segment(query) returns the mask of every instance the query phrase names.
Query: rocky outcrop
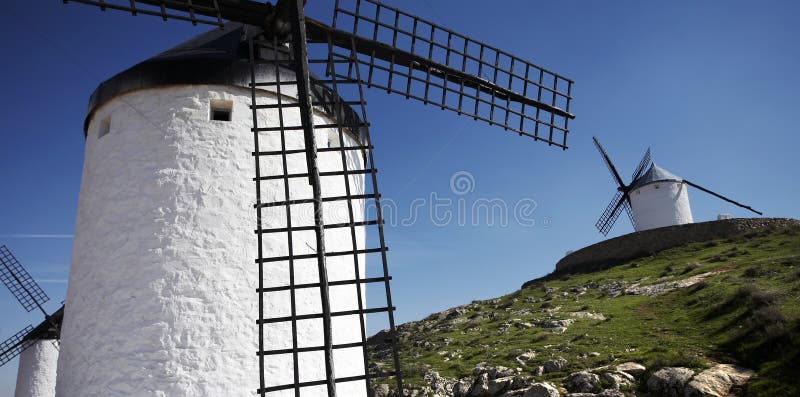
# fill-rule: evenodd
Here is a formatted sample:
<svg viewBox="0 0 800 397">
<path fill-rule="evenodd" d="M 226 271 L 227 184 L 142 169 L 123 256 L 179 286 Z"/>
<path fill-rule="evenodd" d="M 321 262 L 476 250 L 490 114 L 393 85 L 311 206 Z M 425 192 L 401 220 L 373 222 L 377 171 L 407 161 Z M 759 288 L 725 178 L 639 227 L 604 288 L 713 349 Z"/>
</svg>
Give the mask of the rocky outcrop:
<svg viewBox="0 0 800 397">
<path fill-rule="evenodd" d="M 572 373 L 563 378 L 563 390 L 548 382 L 538 382 L 534 376 L 528 375 L 519 368 L 509 368 L 501 366 L 489 366 L 484 363 L 477 364 L 473 369 L 472 376 L 459 379 L 446 378 L 434 371 L 428 371 L 422 376 L 427 385 L 406 390 L 399 396 L 389 385 L 383 384 L 373 386 L 375 397 L 621 397 L 638 395 L 647 370 L 643 365 L 631 361 Z M 692 369 L 680 367 L 669 367 L 660 369 L 651 375 L 644 386 L 647 390 L 647 397 L 718 397 L 735 396 L 737 391 L 755 374 L 752 370 L 728 364 L 719 364 L 696 374 Z M 550 361 L 562 370 L 568 365 L 565 359 L 558 357 Z"/>
</svg>

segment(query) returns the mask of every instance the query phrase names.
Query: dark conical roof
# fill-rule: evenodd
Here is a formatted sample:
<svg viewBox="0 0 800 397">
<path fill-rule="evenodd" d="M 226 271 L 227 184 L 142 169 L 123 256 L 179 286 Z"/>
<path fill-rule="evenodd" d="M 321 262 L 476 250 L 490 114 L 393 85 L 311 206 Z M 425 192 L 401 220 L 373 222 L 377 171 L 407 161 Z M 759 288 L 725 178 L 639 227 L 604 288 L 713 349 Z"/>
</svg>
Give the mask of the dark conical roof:
<svg viewBox="0 0 800 397">
<path fill-rule="evenodd" d="M 99 85 L 90 98 L 87 115 L 84 125 L 85 134 L 94 112 L 107 101 L 121 94 L 142 89 L 171 85 L 210 84 L 236 86 L 248 88 L 251 81 L 251 70 L 249 60 L 248 36 L 260 34 L 258 29 L 237 23 L 226 23 L 223 29 L 216 28 L 192 38 L 170 49 L 140 63 L 112 77 Z M 333 94 L 329 89 L 317 81 L 318 80 L 312 73 L 312 97 L 326 99 L 319 102 L 331 103 Z M 265 64 L 257 64 L 255 69 L 257 81 L 262 81 L 265 76 L 272 75 L 273 65 Z M 359 120 L 358 114 L 346 105 L 342 111 L 344 120 L 352 125 Z M 322 109 L 329 113 L 334 113 L 331 105 L 329 109 Z"/>
<path fill-rule="evenodd" d="M 682 182 L 683 179 L 658 166 L 654 162 L 648 170 L 631 184 L 630 189 L 635 189 L 652 183 L 666 181 Z"/>
</svg>

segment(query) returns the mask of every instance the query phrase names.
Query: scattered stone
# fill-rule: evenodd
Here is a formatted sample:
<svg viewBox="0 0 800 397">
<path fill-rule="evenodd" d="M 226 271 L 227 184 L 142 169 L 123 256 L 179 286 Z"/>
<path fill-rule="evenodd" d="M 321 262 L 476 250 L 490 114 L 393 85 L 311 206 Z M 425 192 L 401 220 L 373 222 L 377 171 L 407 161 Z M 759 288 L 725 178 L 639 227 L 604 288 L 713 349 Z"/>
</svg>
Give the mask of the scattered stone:
<svg viewBox="0 0 800 397">
<path fill-rule="evenodd" d="M 559 393 L 557 388 L 550 384 L 546 382 L 532 384 L 530 388 L 526 390 L 522 397 L 560 397 L 560 393 Z"/>
<path fill-rule="evenodd" d="M 691 369 L 680 367 L 668 367 L 663 368 L 651 375 L 647 382 L 647 386 L 649 390 L 654 397 L 658 396 L 673 397 L 683 396 L 685 386 L 695 373 Z"/>
<path fill-rule="evenodd" d="M 637 295 L 658 296 L 677 289 L 690 287 L 702 281 L 711 276 L 725 272 L 723 271 L 715 271 L 699 274 L 682 280 L 665 282 L 646 286 L 640 286 L 636 283 L 625 289 L 623 293 L 631 295 Z"/>
<path fill-rule="evenodd" d="M 594 392 L 600 389 L 600 378 L 596 374 L 586 371 L 581 371 L 570 374 L 565 380 L 565 385 L 569 391 L 585 393 Z"/>
<path fill-rule="evenodd" d="M 528 361 L 536 357 L 536 353 L 532 351 L 527 352 L 520 355 L 515 358 L 515 361 L 521 365 L 527 365 Z"/>
<path fill-rule="evenodd" d="M 591 319 L 603 321 L 607 319 L 606 318 L 602 313 L 580 312 L 571 312 L 570 315 L 577 318 Z"/>
<path fill-rule="evenodd" d="M 575 320 L 569 319 L 565 319 L 563 320 L 553 320 L 542 323 L 541 326 L 543 328 L 559 328 L 563 327 L 565 328 L 573 324 Z"/>
<path fill-rule="evenodd" d="M 543 367 L 544 373 L 558 372 L 564 369 L 568 363 L 568 361 L 562 357 L 557 357 L 553 359 L 544 362 Z"/>
<path fill-rule="evenodd" d="M 733 365 L 727 364 L 719 364 L 696 375 L 686 386 L 685 393 L 685 397 L 721 397 L 729 395 L 729 391 L 734 387 L 741 387 L 754 375 L 754 371 Z"/>
</svg>

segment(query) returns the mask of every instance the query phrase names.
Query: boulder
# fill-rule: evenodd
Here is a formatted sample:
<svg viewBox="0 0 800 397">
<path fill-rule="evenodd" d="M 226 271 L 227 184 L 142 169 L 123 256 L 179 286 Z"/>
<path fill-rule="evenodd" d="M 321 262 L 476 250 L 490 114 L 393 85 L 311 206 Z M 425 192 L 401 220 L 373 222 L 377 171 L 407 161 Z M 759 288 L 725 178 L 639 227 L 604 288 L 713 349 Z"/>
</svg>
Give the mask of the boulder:
<svg viewBox="0 0 800 397">
<path fill-rule="evenodd" d="M 379 384 L 375 386 L 374 385 L 373 391 L 374 389 L 374 397 L 389 397 L 391 392 L 390 388 L 388 384 Z"/>
<path fill-rule="evenodd" d="M 484 372 L 477 377 L 466 395 L 468 397 L 485 397 L 489 396 L 489 378 L 488 373 Z"/>
<path fill-rule="evenodd" d="M 507 377 L 502 377 L 489 380 L 488 387 L 488 396 L 494 396 L 498 395 L 504 391 L 511 388 L 514 378 L 512 375 Z"/>
<path fill-rule="evenodd" d="M 648 389 L 652 397 L 676 397 L 683 396 L 685 387 L 694 374 L 691 369 L 680 367 L 665 367 L 656 372 L 648 379 L 647 384 Z"/>
<path fill-rule="evenodd" d="M 495 367 L 491 367 L 487 368 L 487 372 L 490 380 L 500 378 L 511 377 L 517 375 L 517 370 L 513 369 L 502 366 L 497 366 Z"/>
<path fill-rule="evenodd" d="M 423 378 L 428 384 L 434 395 L 444 396 L 453 394 L 453 387 L 456 382 L 455 380 L 440 376 L 438 372 L 432 371 L 427 371 L 423 376 Z"/>
<path fill-rule="evenodd" d="M 559 393 L 557 388 L 550 384 L 546 382 L 540 383 L 535 383 L 522 394 L 522 397 L 560 397 L 560 393 Z"/>
<path fill-rule="evenodd" d="M 633 362 L 626 362 L 616 366 L 615 368 L 617 371 L 624 372 L 631 375 L 636 378 L 642 375 L 646 372 L 646 367 L 640 364 Z"/>
<path fill-rule="evenodd" d="M 562 371 L 567 365 L 568 361 L 562 357 L 557 357 L 547 361 L 543 364 L 543 368 L 545 373 L 556 372 Z"/>
<path fill-rule="evenodd" d="M 732 388 L 743 386 L 753 375 L 755 371 L 733 365 L 727 364 L 719 364 L 696 375 L 686 386 L 685 393 L 685 397 L 722 397 L 727 396 Z"/>
<path fill-rule="evenodd" d="M 572 392 L 589 393 L 598 391 L 600 388 L 600 379 L 598 375 L 587 371 L 581 371 L 570 374 L 565 380 L 565 384 L 567 389 Z"/>
<path fill-rule="evenodd" d="M 631 386 L 635 384 L 635 378 L 631 375 L 625 372 L 616 371 L 601 373 L 600 379 L 607 384 L 611 385 L 613 390 L 618 390 L 623 387 Z"/>
</svg>

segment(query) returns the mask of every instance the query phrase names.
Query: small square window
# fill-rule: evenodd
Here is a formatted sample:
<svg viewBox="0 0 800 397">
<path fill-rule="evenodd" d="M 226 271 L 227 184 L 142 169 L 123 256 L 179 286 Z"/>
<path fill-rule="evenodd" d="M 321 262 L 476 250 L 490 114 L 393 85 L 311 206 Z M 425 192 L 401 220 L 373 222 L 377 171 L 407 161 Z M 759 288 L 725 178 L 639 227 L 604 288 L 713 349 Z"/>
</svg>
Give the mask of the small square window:
<svg viewBox="0 0 800 397">
<path fill-rule="evenodd" d="M 232 112 L 233 102 L 229 100 L 211 100 L 210 107 L 210 120 L 223 121 L 231 121 L 232 116 Z"/>
<path fill-rule="evenodd" d="M 328 132 L 328 146 L 329 148 L 338 147 L 340 146 L 338 130 L 333 130 L 333 129 Z"/>
<path fill-rule="evenodd" d="M 101 120 L 100 125 L 98 131 L 98 139 L 101 138 L 109 133 L 111 124 L 110 116 L 108 116 Z"/>
</svg>

